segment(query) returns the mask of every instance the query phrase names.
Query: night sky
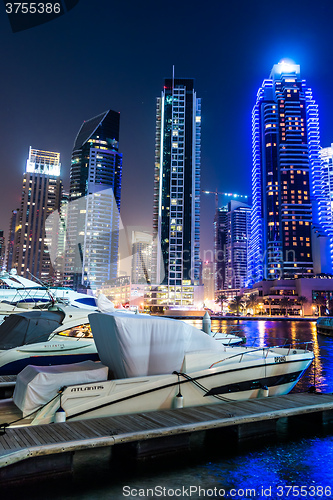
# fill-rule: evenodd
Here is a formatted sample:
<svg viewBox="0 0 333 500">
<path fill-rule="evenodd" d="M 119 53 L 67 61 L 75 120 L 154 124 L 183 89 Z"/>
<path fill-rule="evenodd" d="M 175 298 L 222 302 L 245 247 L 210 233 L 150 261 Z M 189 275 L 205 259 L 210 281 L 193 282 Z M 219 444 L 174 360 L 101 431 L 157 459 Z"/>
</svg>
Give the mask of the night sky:
<svg viewBox="0 0 333 500">
<path fill-rule="evenodd" d="M 208 0 L 201 2 L 194 0 L 181 0 L 177 2 L 92 0 L 81 0 L 77 6 L 60 18 L 40 26 L 16 33 L 12 32 L 3 4 L 0 5 L 1 94 L 1 122 L 0 165 L 2 176 L 0 203 L 0 226 L 7 236 L 11 211 L 19 206 L 22 180 L 29 147 L 61 152 L 63 185 L 68 189 L 71 152 L 76 135 L 83 121 L 111 108 L 121 113 L 120 150 L 123 154 L 122 219 L 125 225 L 151 225 L 152 219 L 156 96 L 160 96 L 164 78 L 171 77 L 174 64 L 176 77 L 195 78 L 197 95 L 202 98 L 202 189 L 251 194 L 251 112 L 258 88 L 264 78 L 268 78 L 272 65 L 287 57 L 301 66 L 301 75 L 312 89 L 320 110 L 321 145 L 327 148 L 333 141 L 333 46 L 332 32 L 333 0 L 282 0 L 278 3 L 259 0 Z M 201 249 L 212 249 L 215 196 L 202 194 Z M 220 206 L 226 200 L 219 197 Z"/>
</svg>

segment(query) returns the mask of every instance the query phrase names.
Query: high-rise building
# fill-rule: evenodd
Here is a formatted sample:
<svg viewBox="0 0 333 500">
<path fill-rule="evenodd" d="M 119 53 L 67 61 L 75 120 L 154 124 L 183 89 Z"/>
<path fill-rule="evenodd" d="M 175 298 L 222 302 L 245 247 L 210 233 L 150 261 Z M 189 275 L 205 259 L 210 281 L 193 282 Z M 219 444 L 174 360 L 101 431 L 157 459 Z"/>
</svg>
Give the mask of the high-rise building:
<svg viewBox="0 0 333 500">
<path fill-rule="evenodd" d="M 157 284 L 164 284 L 167 296 L 166 305 L 181 305 L 188 304 L 189 291 L 188 287 L 199 284 L 200 209 L 200 172 L 201 140 L 201 99 L 196 97 L 193 79 L 170 78 L 165 80 L 161 97 L 157 99 L 156 126 L 154 205 L 154 240 L 160 241 L 160 246 L 154 245 L 154 265 L 153 282 Z M 162 261 L 162 265 L 156 265 Z"/>
<path fill-rule="evenodd" d="M 215 291 L 222 290 L 226 288 L 226 251 L 228 228 L 228 214 L 227 207 L 216 208 L 214 220 L 214 262 L 215 266 L 214 275 L 214 285 Z"/>
<path fill-rule="evenodd" d="M 248 250 L 250 234 L 250 225 L 251 207 L 244 203 L 233 200 L 228 203 L 227 224 L 226 261 L 226 288 L 236 289 L 244 287 L 247 283 L 248 255 Z"/>
<path fill-rule="evenodd" d="M 62 182 L 60 178 L 60 153 L 39 150 L 30 148 L 23 180 L 21 206 L 19 211 L 13 211 L 10 233 L 10 239 L 8 266 L 16 268 L 19 275 L 29 278 L 31 275 L 43 281 L 53 276 L 53 270 L 49 248 L 57 235 L 57 227 L 47 229 L 45 223 L 48 216 L 59 209 L 62 189 Z"/>
<path fill-rule="evenodd" d="M 16 233 L 19 227 L 19 219 L 20 209 L 15 209 L 17 210 L 12 210 L 12 215 L 11 215 L 9 231 L 8 235 L 7 258 L 7 270 L 10 271 L 14 266 L 14 262 L 16 261 L 15 254 L 16 246 L 15 248 Z"/>
<path fill-rule="evenodd" d="M 322 188 L 327 206 L 327 210 L 329 215 L 329 219 L 333 230 L 333 144 L 329 147 L 320 149 L 320 155 L 322 162 Z"/>
<path fill-rule="evenodd" d="M 122 166 L 122 155 L 118 152 L 119 142 L 119 128 L 120 116 L 118 112 L 109 110 L 83 123 L 76 138 L 73 149 L 70 176 L 70 187 L 66 239 L 65 268 L 65 284 L 77 289 L 90 287 L 94 289 L 101 287 L 106 281 L 117 277 L 117 267 Z"/>
<path fill-rule="evenodd" d="M 247 284 L 248 255 L 248 251 L 250 236 L 250 227 L 251 207 L 244 203 L 232 199 L 225 207 L 217 209 L 214 221 L 215 235 L 215 291 L 219 295 L 222 290 L 233 289 L 239 289 Z"/>
<path fill-rule="evenodd" d="M 0 270 L 4 270 L 5 265 L 6 249 L 5 244 L 5 240 L 4 231 L 2 230 L 0 230 Z"/>
<path fill-rule="evenodd" d="M 58 227 L 57 232 L 57 239 L 55 243 L 55 247 L 51 249 L 52 251 L 54 274 L 54 279 L 57 284 L 63 284 L 64 276 L 65 257 L 66 243 L 66 231 L 68 210 L 69 194 L 68 192 L 63 192 L 60 203 L 60 208 L 58 213 L 56 214 L 57 220 L 55 223 Z M 51 228 L 54 224 L 51 219 Z M 49 218 L 47 222 L 50 220 Z"/>
<path fill-rule="evenodd" d="M 301 78 L 299 65 L 282 62 L 273 66 L 269 79 L 264 80 L 258 92 L 252 115 L 253 147 L 251 237 L 249 261 L 249 282 L 253 283 L 265 279 L 288 278 L 313 275 L 314 265 L 312 223 L 318 224 L 325 233 L 327 225 L 326 207 L 321 188 L 321 163 L 319 155 L 319 122 L 317 105 L 313 99 L 311 90 Z"/>
</svg>

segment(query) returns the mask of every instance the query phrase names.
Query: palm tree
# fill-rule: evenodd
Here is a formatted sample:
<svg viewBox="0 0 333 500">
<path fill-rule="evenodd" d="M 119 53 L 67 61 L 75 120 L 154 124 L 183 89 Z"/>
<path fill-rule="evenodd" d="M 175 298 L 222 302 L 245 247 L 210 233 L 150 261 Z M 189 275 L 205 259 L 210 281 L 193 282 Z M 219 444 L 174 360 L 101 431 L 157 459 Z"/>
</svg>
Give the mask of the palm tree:
<svg viewBox="0 0 333 500">
<path fill-rule="evenodd" d="M 326 308 L 326 297 L 322 296 L 323 295 L 318 295 L 316 299 L 314 299 L 313 303 L 317 305 L 319 310 L 319 316 L 322 316 L 323 314 L 323 308 Z"/>
<path fill-rule="evenodd" d="M 270 317 L 272 315 L 271 310 L 271 305 L 273 300 L 270 296 L 269 298 L 268 296 L 267 301 L 269 305 L 269 313 Z"/>
<path fill-rule="evenodd" d="M 232 303 L 236 309 L 236 315 L 239 316 L 239 310 L 242 303 L 243 297 L 243 295 L 237 295 L 233 298 Z"/>
<path fill-rule="evenodd" d="M 221 294 L 216 298 L 215 303 L 219 304 L 220 302 L 221 306 L 221 316 L 223 313 L 223 306 L 224 302 L 228 301 L 227 300 L 227 296 L 225 295 Z"/>
<path fill-rule="evenodd" d="M 253 312 L 254 315 L 255 313 L 255 308 L 257 304 L 258 296 L 257 294 L 253 293 L 248 296 L 244 297 L 244 300 L 246 304 L 246 309 L 248 309 L 252 308 Z"/>
<path fill-rule="evenodd" d="M 283 296 L 281 300 L 280 299 L 280 304 L 285 310 L 285 315 L 288 316 L 288 308 L 290 300 L 288 296 Z"/>
<path fill-rule="evenodd" d="M 302 314 L 303 317 L 304 315 L 304 304 L 308 302 L 308 299 L 304 296 L 299 296 L 298 299 L 297 299 L 301 306 Z"/>
</svg>

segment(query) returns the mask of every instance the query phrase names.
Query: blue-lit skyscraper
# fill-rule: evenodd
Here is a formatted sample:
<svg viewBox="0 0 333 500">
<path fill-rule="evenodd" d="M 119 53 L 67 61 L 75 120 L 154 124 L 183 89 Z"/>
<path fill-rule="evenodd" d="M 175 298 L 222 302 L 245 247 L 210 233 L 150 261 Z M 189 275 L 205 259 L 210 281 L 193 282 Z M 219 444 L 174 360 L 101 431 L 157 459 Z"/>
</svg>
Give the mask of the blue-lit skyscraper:
<svg viewBox="0 0 333 500">
<path fill-rule="evenodd" d="M 67 222 L 65 262 L 65 283 L 76 289 L 89 286 L 93 289 L 97 289 L 107 281 L 117 277 L 120 199 L 121 195 L 122 155 L 118 152 L 120 116 L 118 112 L 109 110 L 83 123 L 75 140 L 72 157 L 72 162 L 70 174 L 70 189 Z"/>
<path fill-rule="evenodd" d="M 314 243 L 315 235 L 314 228 L 320 228 L 321 233 L 326 234 L 328 229 L 327 206 L 323 196 L 321 162 L 319 154 L 319 127 L 318 108 L 312 97 L 312 92 L 300 76 L 300 66 L 283 62 L 273 66 L 269 79 L 264 81 L 258 92 L 252 115 L 253 160 L 252 185 L 251 242 L 249 252 L 249 282 L 253 283 L 265 279 L 288 278 L 314 275 L 314 262 L 317 258 Z"/>
</svg>

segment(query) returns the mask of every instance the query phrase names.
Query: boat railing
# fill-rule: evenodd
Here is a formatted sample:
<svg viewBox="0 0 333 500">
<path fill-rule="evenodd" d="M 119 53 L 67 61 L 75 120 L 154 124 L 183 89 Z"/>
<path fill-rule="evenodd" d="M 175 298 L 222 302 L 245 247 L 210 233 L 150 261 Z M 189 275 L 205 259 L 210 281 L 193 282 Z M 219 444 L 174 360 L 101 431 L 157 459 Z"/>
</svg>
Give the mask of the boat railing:
<svg viewBox="0 0 333 500">
<path fill-rule="evenodd" d="M 242 352 L 229 356 L 213 363 L 209 368 L 213 368 L 216 365 L 234 358 L 239 357 L 239 364 L 243 361 L 244 356 L 247 356 L 248 354 L 259 353 L 262 351 L 262 358 L 267 359 L 269 353 L 277 349 L 286 349 L 288 346 L 288 352 L 283 354 L 281 352 L 281 356 L 286 356 L 290 355 L 291 351 L 293 350 L 292 354 L 297 354 L 295 346 L 299 344 L 306 346 L 302 349 L 303 353 L 309 352 L 308 345 L 314 343 L 311 341 L 301 342 L 301 341 L 289 345 L 283 344 L 283 345 L 259 347 L 255 349 L 252 349 L 248 347 L 244 347 Z"/>
</svg>

